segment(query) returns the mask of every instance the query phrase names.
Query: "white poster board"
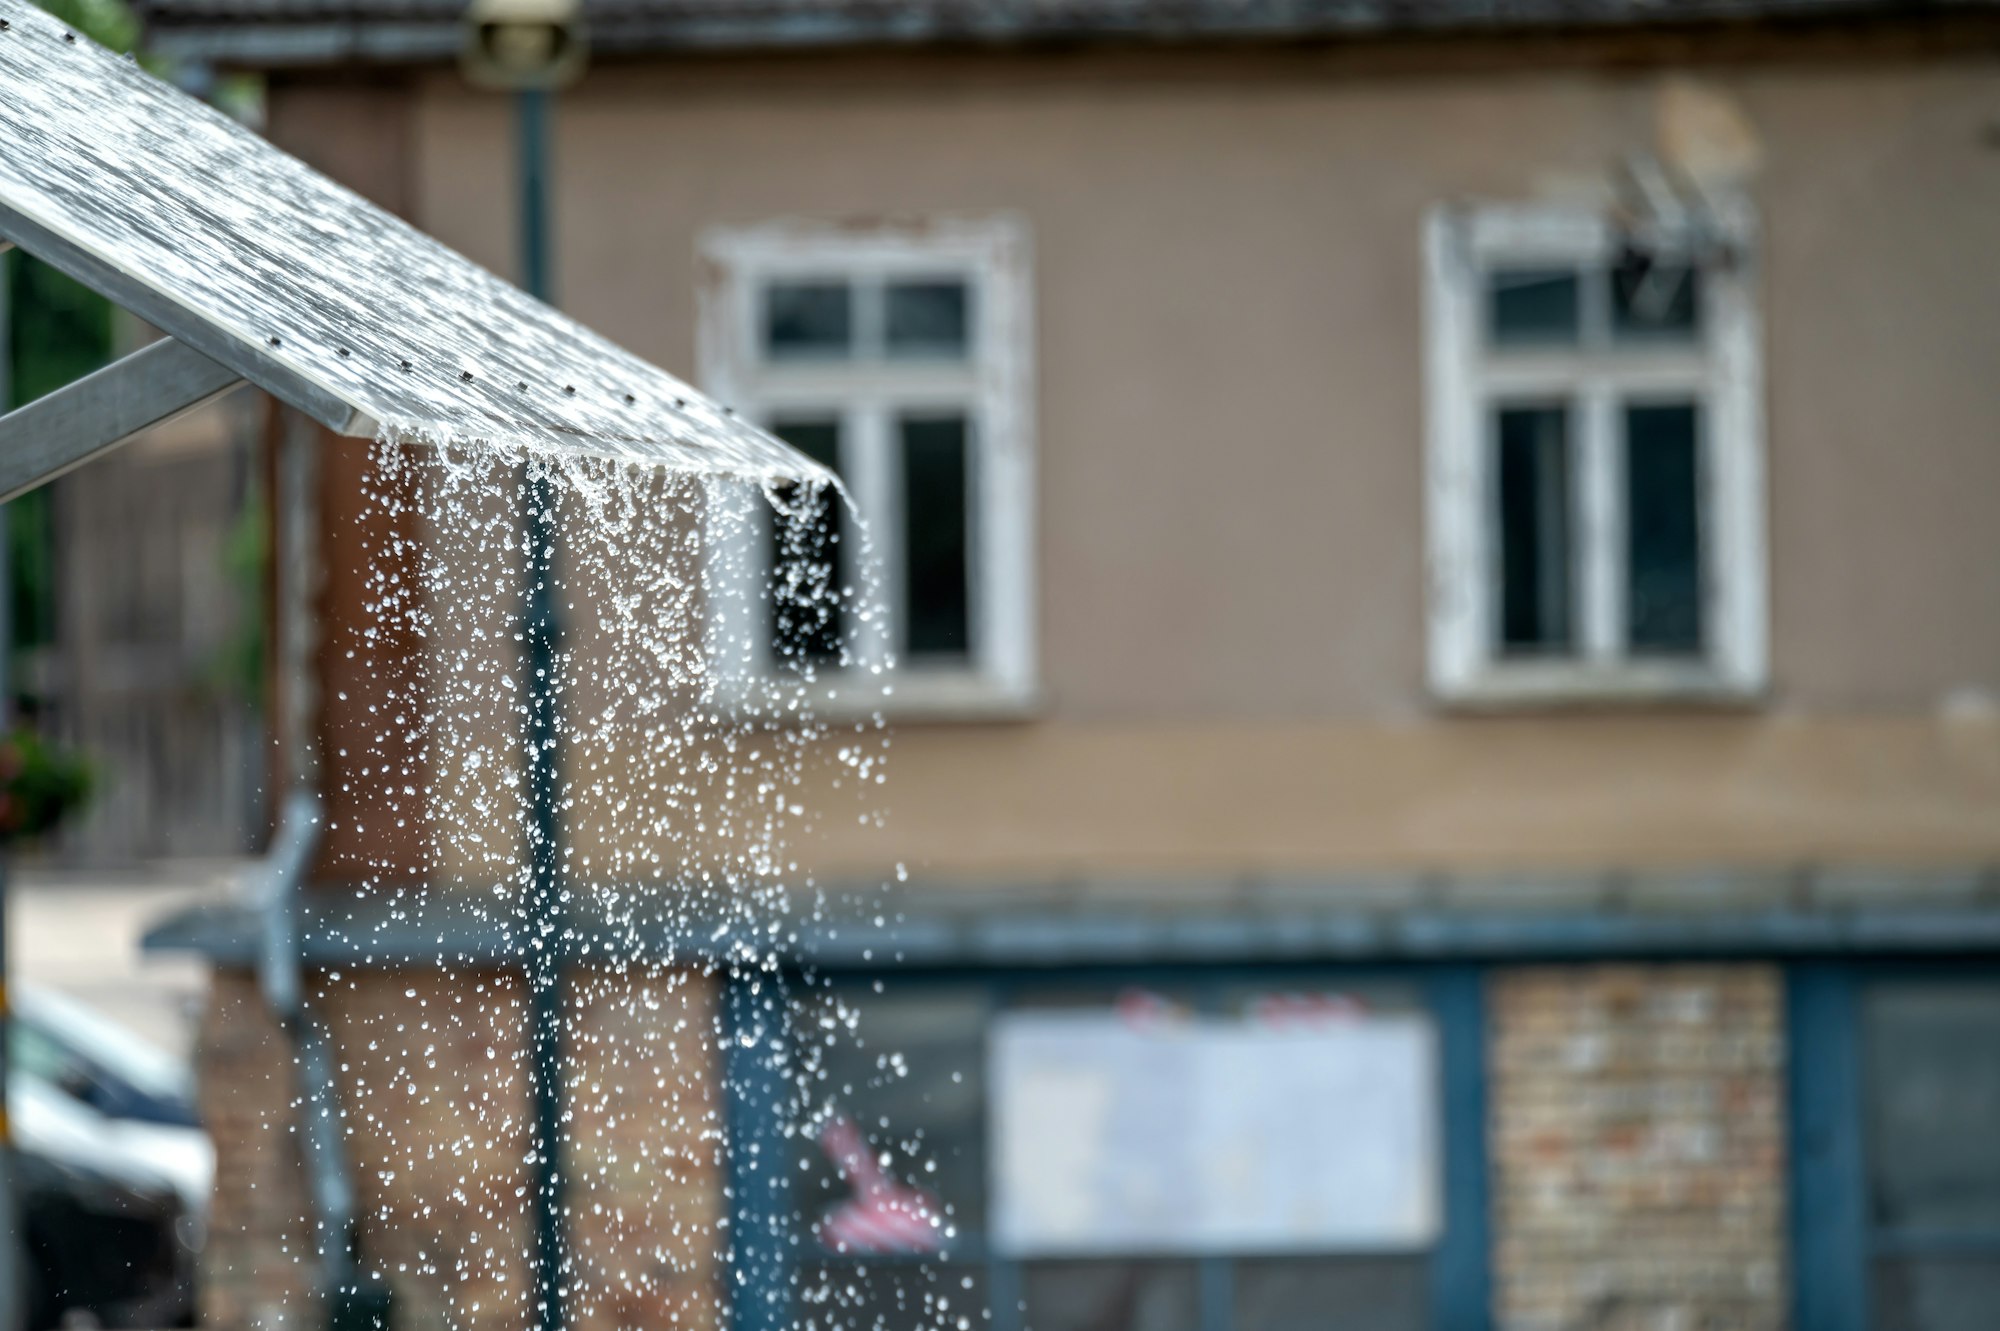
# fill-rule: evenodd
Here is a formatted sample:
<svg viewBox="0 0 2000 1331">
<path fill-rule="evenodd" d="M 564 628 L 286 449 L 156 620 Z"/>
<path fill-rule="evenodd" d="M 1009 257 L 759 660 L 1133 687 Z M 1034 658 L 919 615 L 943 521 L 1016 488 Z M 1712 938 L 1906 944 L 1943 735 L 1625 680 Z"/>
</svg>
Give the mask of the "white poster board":
<svg viewBox="0 0 2000 1331">
<path fill-rule="evenodd" d="M 1437 1234 L 1440 1210 L 1435 1038 L 1430 1022 L 1420 1014 L 1368 1015 L 1300 1026 L 1208 1017 L 1140 1023 L 1112 1011 L 1012 1013 L 996 1018 L 989 1052 L 993 1158 L 991 1233 L 1000 1251 L 1014 1257 L 1132 1254 L 1406 1250 L 1427 1246 Z"/>
</svg>

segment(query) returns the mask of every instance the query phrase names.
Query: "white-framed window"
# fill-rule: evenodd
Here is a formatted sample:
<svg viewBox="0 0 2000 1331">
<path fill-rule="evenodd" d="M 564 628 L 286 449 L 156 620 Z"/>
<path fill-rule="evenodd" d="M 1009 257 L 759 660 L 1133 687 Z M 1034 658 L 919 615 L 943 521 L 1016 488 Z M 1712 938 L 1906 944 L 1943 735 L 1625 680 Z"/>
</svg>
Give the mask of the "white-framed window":
<svg viewBox="0 0 2000 1331">
<path fill-rule="evenodd" d="M 1668 245 L 1655 230 L 1639 238 L 1601 211 L 1523 206 L 1442 206 L 1430 216 L 1426 237 L 1427 465 L 1430 681 L 1439 698 L 1464 703 L 1751 697 L 1767 682 L 1766 571 L 1760 352 L 1754 277 L 1755 231 L 1747 212 L 1708 218 L 1702 229 Z"/>
<path fill-rule="evenodd" d="M 808 663 L 828 705 L 883 703 L 879 689 L 855 689 L 841 677 L 894 666 L 887 710 L 900 716 L 1014 714 L 1032 705 L 1036 687 L 1030 262 L 1026 228 L 1013 218 L 860 225 L 786 222 L 717 230 L 704 236 L 700 355 L 705 385 L 719 398 L 839 473 L 868 524 L 869 550 L 853 537 L 851 520 L 829 495 L 801 544 L 765 526 L 756 558 L 734 560 L 764 580 L 722 613 L 757 616 L 719 636 L 753 658 L 739 664 L 761 674 Z M 799 561 L 831 569 L 842 585 L 856 585 L 871 553 L 887 618 L 798 604 Z"/>
</svg>

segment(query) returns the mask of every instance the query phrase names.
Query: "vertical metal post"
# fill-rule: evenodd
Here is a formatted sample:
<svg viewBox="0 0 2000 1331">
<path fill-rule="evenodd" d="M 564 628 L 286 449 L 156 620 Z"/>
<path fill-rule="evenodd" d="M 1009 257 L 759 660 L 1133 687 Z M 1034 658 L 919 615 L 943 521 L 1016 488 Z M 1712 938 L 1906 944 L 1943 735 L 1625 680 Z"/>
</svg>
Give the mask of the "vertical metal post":
<svg viewBox="0 0 2000 1331">
<path fill-rule="evenodd" d="M 15 1268 L 23 1255 L 22 1233 L 15 1196 L 13 1143 L 7 1093 L 10 1010 L 7 993 L 8 973 L 7 917 L 9 912 L 10 863 L 4 851 L 0 851 L 0 1331 L 14 1331 L 13 1315 L 24 1307 L 26 1273 Z M 12 613 L 8 509 L 0 503 L 0 737 L 4 737 L 10 723 Z M 0 413 L 11 407 L 12 353 L 10 339 L 11 309 L 8 298 L 8 259 L 0 249 Z"/>
<path fill-rule="evenodd" d="M 556 670 L 561 637 L 555 602 L 556 566 L 555 495 L 547 479 L 532 472 L 525 478 L 523 523 L 527 553 L 525 613 L 529 691 L 526 744 L 530 807 L 528 850 L 531 861 L 527 903 L 526 976 L 533 1105 L 534 1212 L 537 1248 L 536 1290 L 540 1331 L 562 1331 L 565 1325 L 560 1140 L 563 1086 L 563 940 L 565 907 L 559 877 L 560 735 Z M 535 88 L 517 94 L 518 157 L 523 285 L 530 295 L 549 300 L 547 188 L 548 140 L 548 93 Z"/>
<path fill-rule="evenodd" d="M 1864 1133 L 1862 1052 L 1858 1024 L 1858 984 L 1855 966 L 1841 960 L 1802 962 L 1787 968 L 1788 1095 L 1792 1260 L 1792 1325 L 1810 1331 L 1864 1331 L 1871 1306 L 1869 1224 Z"/>
<path fill-rule="evenodd" d="M 732 1331 L 783 1331 L 795 1325 L 788 1276 L 792 1262 L 786 1246 L 792 1231 L 786 1220 L 788 1146 L 782 1134 L 787 1085 L 781 1039 L 788 1017 L 779 976 L 746 966 L 727 979 L 723 1002 L 725 1107 L 730 1220 L 726 1294 Z"/>
<path fill-rule="evenodd" d="M 1443 1173 L 1442 1202 L 1444 1230 L 1431 1261 L 1431 1297 L 1436 1323 L 1465 1331 L 1484 1331 L 1492 1326 L 1491 1236 L 1486 1081 L 1487 1041 L 1484 968 L 1477 966 L 1450 966 L 1437 971 L 1428 982 L 1430 1008 L 1437 1026 L 1442 1098 Z"/>
</svg>

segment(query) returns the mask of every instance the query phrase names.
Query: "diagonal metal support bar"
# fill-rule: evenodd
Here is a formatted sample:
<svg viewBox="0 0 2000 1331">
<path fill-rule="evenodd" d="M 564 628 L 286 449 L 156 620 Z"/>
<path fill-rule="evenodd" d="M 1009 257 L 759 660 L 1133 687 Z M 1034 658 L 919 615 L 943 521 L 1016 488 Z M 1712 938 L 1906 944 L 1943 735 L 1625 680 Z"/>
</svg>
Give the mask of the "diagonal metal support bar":
<svg viewBox="0 0 2000 1331">
<path fill-rule="evenodd" d="M 153 343 L 65 387 L 0 416 L 0 503 L 13 499 L 126 442 L 142 432 L 210 402 L 246 382 L 240 374 L 169 337 Z"/>
<path fill-rule="evenodd" d="M 200 313 L 189 310 L 139 279 L 0 202 L 0 239 L 20 246 L 25 252 L 53 266 L 170 337 L 236 369 L 245 378 L 338 433 L 366 437 L 376 433 L 376 421 L 325 387 L 301 376 L 266 353 L 262 345 L 246 341 Z"/>
</svg>

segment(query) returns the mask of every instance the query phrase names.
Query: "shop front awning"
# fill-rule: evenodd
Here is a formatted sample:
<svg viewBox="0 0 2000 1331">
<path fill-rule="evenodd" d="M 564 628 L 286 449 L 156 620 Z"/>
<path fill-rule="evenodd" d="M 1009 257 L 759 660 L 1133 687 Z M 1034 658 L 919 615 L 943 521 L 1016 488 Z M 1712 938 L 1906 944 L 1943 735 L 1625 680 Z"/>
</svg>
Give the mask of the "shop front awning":
<svg viewBox="0 0 2000 1331">
<path fill-rule="evenodd" d="M 268 143 L 257 134 L 21 0 L 0 0 L 0 236 L 77 279 L 160 330 L 167 338 L 0 420 L 0 500 L 25 491 L 152 426 L 249 382 L 341 434 L 418 443 L 481 442 L 505 448 L 549 448 L 640 465 L 759 477 L 824 475 L 816 465 L 672 376 L 621 349 Z"/>
</svg>

